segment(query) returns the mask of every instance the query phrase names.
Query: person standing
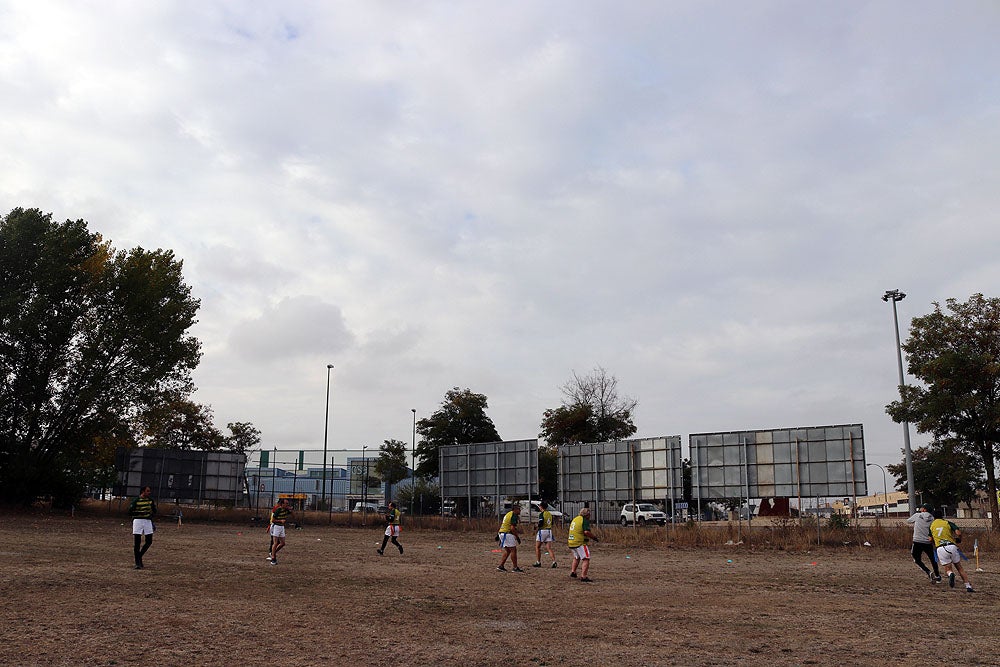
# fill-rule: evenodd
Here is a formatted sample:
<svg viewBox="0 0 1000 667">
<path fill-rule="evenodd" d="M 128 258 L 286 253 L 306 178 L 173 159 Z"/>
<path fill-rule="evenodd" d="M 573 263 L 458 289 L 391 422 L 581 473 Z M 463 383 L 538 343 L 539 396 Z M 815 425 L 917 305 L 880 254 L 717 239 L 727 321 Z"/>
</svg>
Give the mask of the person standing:
<svg viewBox="0 0 1000 667">
<path fill-rule="evenodd" d="M 933 515 L 929 511 L 930 503 L 922 503 L 918 506 L 919 511 L 908 518 L 906 523 L 913 524 L 913 533 L 911 555 L 915 563 L 928 577 L 932 583 L 940 583 L 942 580 L 934 553 L 934 546 L 930 531 L 930 527 L 934 519 Z M 923 554 L 927 556 L 930 564 L 933 568 L 933 573 L 922 561 Z"/>
<path fill-rule="evenodd" d="M 962 555 L 958 545 L 961 541 L 961 531 L 957 525 L 942 518 L 936 513 L 935 518 L 930 527 L 930 531 L 935 544 L 938 561 L 943 565 L 948 576 L 949 587 L 954 588 L 955 584 L 955 570 L 959 573 L 965 585 L 966 592 L 971 593 L 975 592 L 965 572 L 962 562 Z"/>
<path fill-rule="evenodd" d="M 569 528 L 568 545 L 573 555 L 570 577 L 577 578 L 578 566 L 581 570 L 579 580 L 583 582 L 592 582 L 588 576 L 590 561 L 589 541 L 600 542 L 598 538 L 591 533 L 589 520 L 591 512 L 589 508 L 583 507 L 572 521 Z"/>
<path fill-rule="evenodd" d="M 144 486 L 141 490 L 139 496 L 132 500 L 128 509 L 128 513 L 133 519 L 134 551 L 134 569 L 144 569 L 142 558 L 152 544 L 155 527 L 152 520 L 157 512 L 156 502 L 151 497 L 151 486 Z"/>
<path fill-rule="evenodd" d="M 513 572 L 524 572 L 518 567 L 517 554 L 517 547 L 520 543 L 518 521 L 521 509 L 520 505 L 515 502 L 510 510 L 505 514 L 498 532 L 497 540 L 504 551 L 496 570 L 505 572 L 507 571 L 504 565 L 509 557 L 513 566 Z"/>
<path fill-rule="evenodd" d="M 390 502 L 388 506 L 388 511 L 386 515 L 387 526 L 385 531 L 385 535 L 381 547 L 376 551 L 380 556 L 384 554 L 384 550 L 389 540 L 398 548 L 400 555 L 403 555 L 403 546 L 399 543 L 397 539 L 400 533 L 400 523 L 401 513 L 394 502 Z"/>
<path fill-rule="evenodd" d="M 539 516 L 535 544 L 536 560 L 532 567 L 541 567 L 541 554 L 542 546 L 545 546 L 551 559 L 551 568 L 557 568 L 556 558 L 553 548 L 553 518 L 551 512 L 548 511 L 548 506 L 546 501 L 540 501 L 539 505 L 542 511 Z"/>
<path fill-rule="evenodd" d="M 288 498 L 281 498 L 272 510 L 270 519 L 271 551 L 268 559 L 271 565 L 275 566 L 278 564 L 277 557 L 277 553 L 285 546 L 286 524 L 292 513 L 289 503 Z"/>
</svg>

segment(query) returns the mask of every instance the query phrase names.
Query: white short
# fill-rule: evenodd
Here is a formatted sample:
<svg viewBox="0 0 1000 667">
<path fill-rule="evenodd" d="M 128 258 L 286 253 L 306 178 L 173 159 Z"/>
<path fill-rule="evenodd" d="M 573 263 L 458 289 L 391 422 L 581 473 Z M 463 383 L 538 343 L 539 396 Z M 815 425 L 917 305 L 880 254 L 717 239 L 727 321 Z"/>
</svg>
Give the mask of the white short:
<svg viewBox="0 0 1000 667">
<path fill-rule="evenodd" d="M 269 530 L 271 537 L 284 538 L 286 534 L 284 525 L 271 524 L 270 531 Z"/>
<path fill-rule="evenodd" d="M 400 525 L 388 525 L 385 531 L 385 536 L 394 537 L 398 537 L 400 534 Z"/>
<path fill-rule="evenodd" d="M 944 565 L 960 563 L 961 559 L 960 551 L 958 546 L 954 544 L 949 544 L 937 547 L 937 557 L 939 564 Z"/>
<path fill-rule="evenodd" d="M 590 557 L 589 547 L 586 545 L 575 547 L 570 547 L 570 550 L 573 555 L 574 559 L 585 560 L 589 559 Z"/>
<path fill-rule="evenodd" d="M 517 543 L 516 536 L 511 533 L 499 533 L 500 540 L 499 544 L 501 548 L 517 548 Z"/>
<path fill-rule="evenodd" d="M 553 535 L 551 529 L 539 529 L 536 535 L 536 542 L 540 542 L 545 543 L 554 541 Z"/>
<path fill-rule="evenodd" d="M 152 535 L 154 532 L 154 527 L 151 519 L 133 519 L 133 527 L 132 531 L 134 535 Z"/>
</svg>

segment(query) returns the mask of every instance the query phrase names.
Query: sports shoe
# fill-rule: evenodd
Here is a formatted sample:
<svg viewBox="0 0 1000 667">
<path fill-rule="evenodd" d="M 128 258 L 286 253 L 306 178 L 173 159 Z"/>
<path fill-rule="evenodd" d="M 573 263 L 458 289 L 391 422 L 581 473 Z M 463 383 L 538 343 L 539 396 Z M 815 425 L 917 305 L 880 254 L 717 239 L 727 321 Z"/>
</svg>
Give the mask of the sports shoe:
<svg viewBox="0 0 1000 667">
<path fill-rule="evenodd" d="M 536 562 L 531 566 L 535 568 L 539 568 L 541 567 L 541 563 L 540 562 Z"/>
<path fill-rule="evenodd" d="M 134 567 L 134 569 L 139 570 L 144 569 L 142 564 L 136 564 Z"/>
<path fill-rule="evenodd" d="M 934 578 L 933 573 L 928 571 L 927 574 L 928 577 L 931 583 L 934 583 Z"/>
<path fill-rule="evenodd" d="M 933 581 L 936 585 L 937 584 L 942 582 L 942 578 L 939 574 L 934 576 Z"/>
<path fill-rule="evenodd" d="M 278 563 L 279 562 L 275 559 L 272 559 L 271 558 L 270 563 L 272 566 L 276 566 Z"/>
<path fill-rule="evenodd" d="M 382 549 L 377 549 L 377 554 L 381 556 L 385 554 L 384 553 Z"/>
<path fill-rule="evenodd" d="M 523 573 L 525 571 L 519 567 L 515 567 L 512 569 L 512 573 L 513 572 Z"/>
<path fill-rule="evenodd" d="M 557 564 L 554 560 L 551 565 L 552 570 L 553 569 L 557 568 Z"/>
<path fill-rule="evenodd" d="M 581 582 L 592 582 L 593 580 L 588 577 L 582 577 L 578 580 Z"/>
<path fill-rule="evenodd" d="M 955 575 L 953 572 L 948 574 L 949 584 L 950 589 L 955 587 Z"/>
<path fill-rule="evenodd" d="M 496 567 L 497 571 L 505 572 L 507 571 L 505 567 L 502 565 L 500 565 Z"/>
<path fill-rule="evenodd" d="M 568 575 L 572 578 L 577 578 L 577 573 L 575 572 L 570 572 L 570 575 Z"/>
<path fill-rule="evenodd" d="M 400 545 L 398 545 L 398 547 L 400 555 L 402 555 L 404 552 L 403 547 Z"/>
<path fill-rule="evenodd" d="M 966 589 L 965 589 L 967 593 L 973 593 L 976 591 L 970 586 L 966 586 Z"/>
</svg>

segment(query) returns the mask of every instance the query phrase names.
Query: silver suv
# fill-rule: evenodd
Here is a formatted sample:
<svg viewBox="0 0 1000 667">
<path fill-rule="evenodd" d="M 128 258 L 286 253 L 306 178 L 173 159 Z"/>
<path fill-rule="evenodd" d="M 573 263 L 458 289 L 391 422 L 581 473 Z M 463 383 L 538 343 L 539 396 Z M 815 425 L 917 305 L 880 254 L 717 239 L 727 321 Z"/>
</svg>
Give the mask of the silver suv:
<svg viewBox="0 0 1000 667">
<path fill-rule="evenodd" d="M 620 515 L 620 523 L 624 526 L 630 523 L 637 523 L 641 525 L 654 522 L 661 526 L 665 526 L 667 518 L 665 513 L 661 511 L 654 505 L 650 503 L 640 503 L 634 504 L 630 503 L 623 506 Z"/>
</svg>

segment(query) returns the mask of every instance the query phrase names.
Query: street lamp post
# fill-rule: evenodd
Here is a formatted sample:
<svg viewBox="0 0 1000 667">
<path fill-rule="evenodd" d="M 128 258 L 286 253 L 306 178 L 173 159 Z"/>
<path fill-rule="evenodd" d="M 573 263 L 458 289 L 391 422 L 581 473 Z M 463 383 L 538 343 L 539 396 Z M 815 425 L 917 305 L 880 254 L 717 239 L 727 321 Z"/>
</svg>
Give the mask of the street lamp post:
<svg viewBox="0 0 1000 667">
<path fill-rule="evenodd" d="M 896 303 L 904 299 L 906 295 L 898 290 L 888 290 L 882 297 L 883 301 L 892 302 L 898 369 L 899 383 L 900 387 L 905 385 L 899 329 Z M 907 480 L 908 505 L 911 512 L 915 509 L 915 487 L 913 474 L 912 455 L 909 433 L 909 423 L 904 420 L 903 425 L 905 464 Z"/>
<path fill-rule="evenodd" d="M 887 479 L 886 473 L 885 469 L 880 464 L 870 463 L 866 466 L 874 466 L 879 468 L 882 470 L 883 478 L 883 491 L 884 499 L 883 512 L 883 516 L 887 517 L 888 511 Z"/>
<path fill-rule="evenodd" d="M 329 415 L 330 397 L 330 380 L 331 370 L 335 367 L 331 364 L 327 364 L 327 379 L 326 400 L 325 413 L 324 436 L 323 453 L 322 476 L 321 505 L 321 509 L 325 507 L 326 503 L 326 475 L 327 453 Z"/>
<path fill-rule="evenodd" d="M 362 449 L 363 455 L 363 467 L 362 490 L 362 513 L 363 525 L 366 525 L 367 505 L 368 475 L 368 469 L 366 455 L 367 445 L 364 445 Z"/>
<path fill-rule="evenodd" d="M 411 448 L 411 487 L 410 494 L 411 498 L 410 509 L 410 514 L 412 518 L 414 507 L 415 483 L 415 433 L 416 409 L 411 409 L 413 422 Z"/>
</svg>

